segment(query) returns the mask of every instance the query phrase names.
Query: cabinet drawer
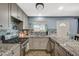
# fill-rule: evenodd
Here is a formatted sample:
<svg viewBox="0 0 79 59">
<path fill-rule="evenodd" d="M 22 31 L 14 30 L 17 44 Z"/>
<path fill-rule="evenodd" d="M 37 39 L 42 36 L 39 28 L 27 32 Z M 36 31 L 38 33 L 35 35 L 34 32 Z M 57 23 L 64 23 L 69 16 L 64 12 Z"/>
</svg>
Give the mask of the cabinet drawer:
<svg viewBox="0 0 79 59">
<path fill-rule="evenodd" d="M 13 51 L 13 52 L 15 56 L 20 56 L 20 46 L 18 47 L 14 50 Z"/>
</svg>

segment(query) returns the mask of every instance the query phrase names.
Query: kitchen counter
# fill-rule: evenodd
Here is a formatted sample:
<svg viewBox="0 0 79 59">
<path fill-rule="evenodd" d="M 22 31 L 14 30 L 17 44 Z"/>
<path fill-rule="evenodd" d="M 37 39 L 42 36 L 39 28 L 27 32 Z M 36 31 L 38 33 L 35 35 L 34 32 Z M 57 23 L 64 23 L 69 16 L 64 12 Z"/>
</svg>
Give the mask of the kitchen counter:
<svg viewBox="0 0 79 59">
<path fill-rule="evenodd" d="M 12 55 L 12 51 L 15 51 L 13 50 L 18 49 L 16 48 L 20 46 L 20 44 L 5 44 L 1 43 L 0 46 L 0 54 L 1 56 L 5 56 L 10 55 L 8 56 Z"/>
<path fill-rule="evenodd" d="M 47 38 L 45 37 L 49 38 L 49 36 L 45 36 L 37 35 L 29 35 L 25 37 L 22 38 L 32 38 L 36 37 L 37 38 L 44 37 Z"/>
<path fill-rule="evenodd" d="M 55 36 L 49 36 L 51 39 L 52 40 L 56 42 L 58 44 L 69 53 L 72 55 L 77 56 L 79 56 L 79 42 L 72 39 L 62 39 L 58 38 Z"/>
<path fill-rule="evenodd" d="M 70 54 L 75 56 L 79 56 L 79 42 L 75 40 L 66 38 L 66 39 L 59 38 L 58 39 L 56 35 L 52 35 L 44 36 L 30 35 L 25 37 L 26 38 L 33 38 L 31 39 L 36 38 L 51 38 L 51 40 L 56 42 L 58 44 L 65 50 Z"/>
</svg>

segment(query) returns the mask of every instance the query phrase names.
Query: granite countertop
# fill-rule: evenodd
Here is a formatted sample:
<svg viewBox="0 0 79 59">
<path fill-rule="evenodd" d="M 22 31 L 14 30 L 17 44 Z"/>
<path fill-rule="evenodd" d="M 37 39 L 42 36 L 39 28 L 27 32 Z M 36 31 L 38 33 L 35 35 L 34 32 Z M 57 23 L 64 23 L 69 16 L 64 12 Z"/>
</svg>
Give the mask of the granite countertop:
<svg viewBox="0 0 79 59">
<path fill-rule="evenodd" d="M 44 37 L 47 38 L 50 36 L 46 35 L 42 36 L 40 35 L 29 35 L 25 37 L 22 38 L 40 38 Z"/>
<path fill-rule="evenodd" d="M 7 44 L 9 43 L 6 44 L 0 43 L 0 55 L 5 55 L 11 52 L 11 51 L 15 49 L 19 46 L 21 45 L 19 44 Z"/>
<path fill-rule="evenodd" d="M 57 43 L 68 52 L 72 55 L 78 56 L 77 55 L 79 56 L 79 42 L 71 39 L 66 38 L 66 39 L 59 38 L 58 39 L 56 35 L 52 35 L 42 36 L 31 35 L 26 37 L 32 38 L 30 37 L 35 38 L 45 38 L 43 37 L 48 38 L 50 38 Z"/>
<path fill-rule="evenodd" d="M 55 36 L 49 36 L 50 38 L 56 42 L 67 51 L 71 54 L 75 56 L 79 56 L 79 42 L 72 39 L 62 39 L 58 38 Z"/>
</svg>

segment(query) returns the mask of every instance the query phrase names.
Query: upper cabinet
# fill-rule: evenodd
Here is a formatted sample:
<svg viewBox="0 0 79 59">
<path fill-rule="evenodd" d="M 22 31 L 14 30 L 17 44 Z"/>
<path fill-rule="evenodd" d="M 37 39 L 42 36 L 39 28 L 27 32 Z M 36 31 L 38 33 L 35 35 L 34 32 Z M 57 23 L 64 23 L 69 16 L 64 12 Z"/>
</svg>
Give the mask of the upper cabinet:
<svg viewBox="0 0 79 59">
<path fill-rule="evenodd" d="M 29 28 L 28 21 L 28 16 L 26 14 L 25 21 L 26 19 L 25 23 L 26 25 L 24 26 L 28 29 Z"/>
<path fill-rule="evenodd" d="M 28 17 L 27 16 L 19 6 L 15 3 L 0 3 L 0 25 L 3 26 L 1 27 L 6 29 L 9 28 L 7 27 L 12 28 L 13 24 L 12 26 L 12 21 L 11 20 L 13 19 L 18 20 L 24 24 L 22 25 L 25 30 L 27 27 L 28 22 L 27 24 L 28 20 L 27 22 Z M 13 17 L 13 18 L 12 19 L 12 17 Z M 22 27 L 21 26 L 21 28 L 22 28 Z"/>
<path fill-rule="evenodd" d="M 23 12 L 22 16 L 23 22 L 23 29 L 28 29 L 28 19 L 27 15 Z"/>
<path fill-rule="evenodd" d="M 22 15 L 23 23 L 23 29 L 25 29 L 25 15 L 24 11 Z"/>
<path fill-rule="evenodd" d="M 9 20 L 9 10 L 8 12 L 9 8 L 9 4 L 5 3 L 0 3 L 0 25 L 2 25 L 3 30 L 4 29 L 7 29 Z M 0 27 L 0 28 L 1 28 L 2 27 Z"/>
<path fill-rule="evenodd" d="M 19 20 L 23 21 L 22 17 L 23 13 L 22 9 L 15 3 L 12 3 L 11 6 L 11 16 Z"/>
<path fill-rule="evenodd" d="M 14 3 L 12 3 L 11 6 L 11 16 L 15 17 L 16 19 L 17 17 L 17 5 Z"/>
<path fill-rule="evenodd" d="M 18 9 L 17 14 L 17 18 L 22 21 L 24 20 L 22 18 L 23 12 L 19 6 L 17 6 L 17 11 Z"/>
</svg>

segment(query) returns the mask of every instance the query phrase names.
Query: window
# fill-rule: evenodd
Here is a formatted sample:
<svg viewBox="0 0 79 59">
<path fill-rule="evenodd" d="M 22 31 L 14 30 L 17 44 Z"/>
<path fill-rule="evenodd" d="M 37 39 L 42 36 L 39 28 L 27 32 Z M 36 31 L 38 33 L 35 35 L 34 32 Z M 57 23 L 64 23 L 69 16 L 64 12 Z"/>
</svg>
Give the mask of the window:
<svg viewBox="0 0 79 59">
<path fill-rule="evenodd" d="M 46 30 L 45 25 L 41 24 L 34 24 L 33 27 L 34 32 L 46 32 Z"/>
</svg>

